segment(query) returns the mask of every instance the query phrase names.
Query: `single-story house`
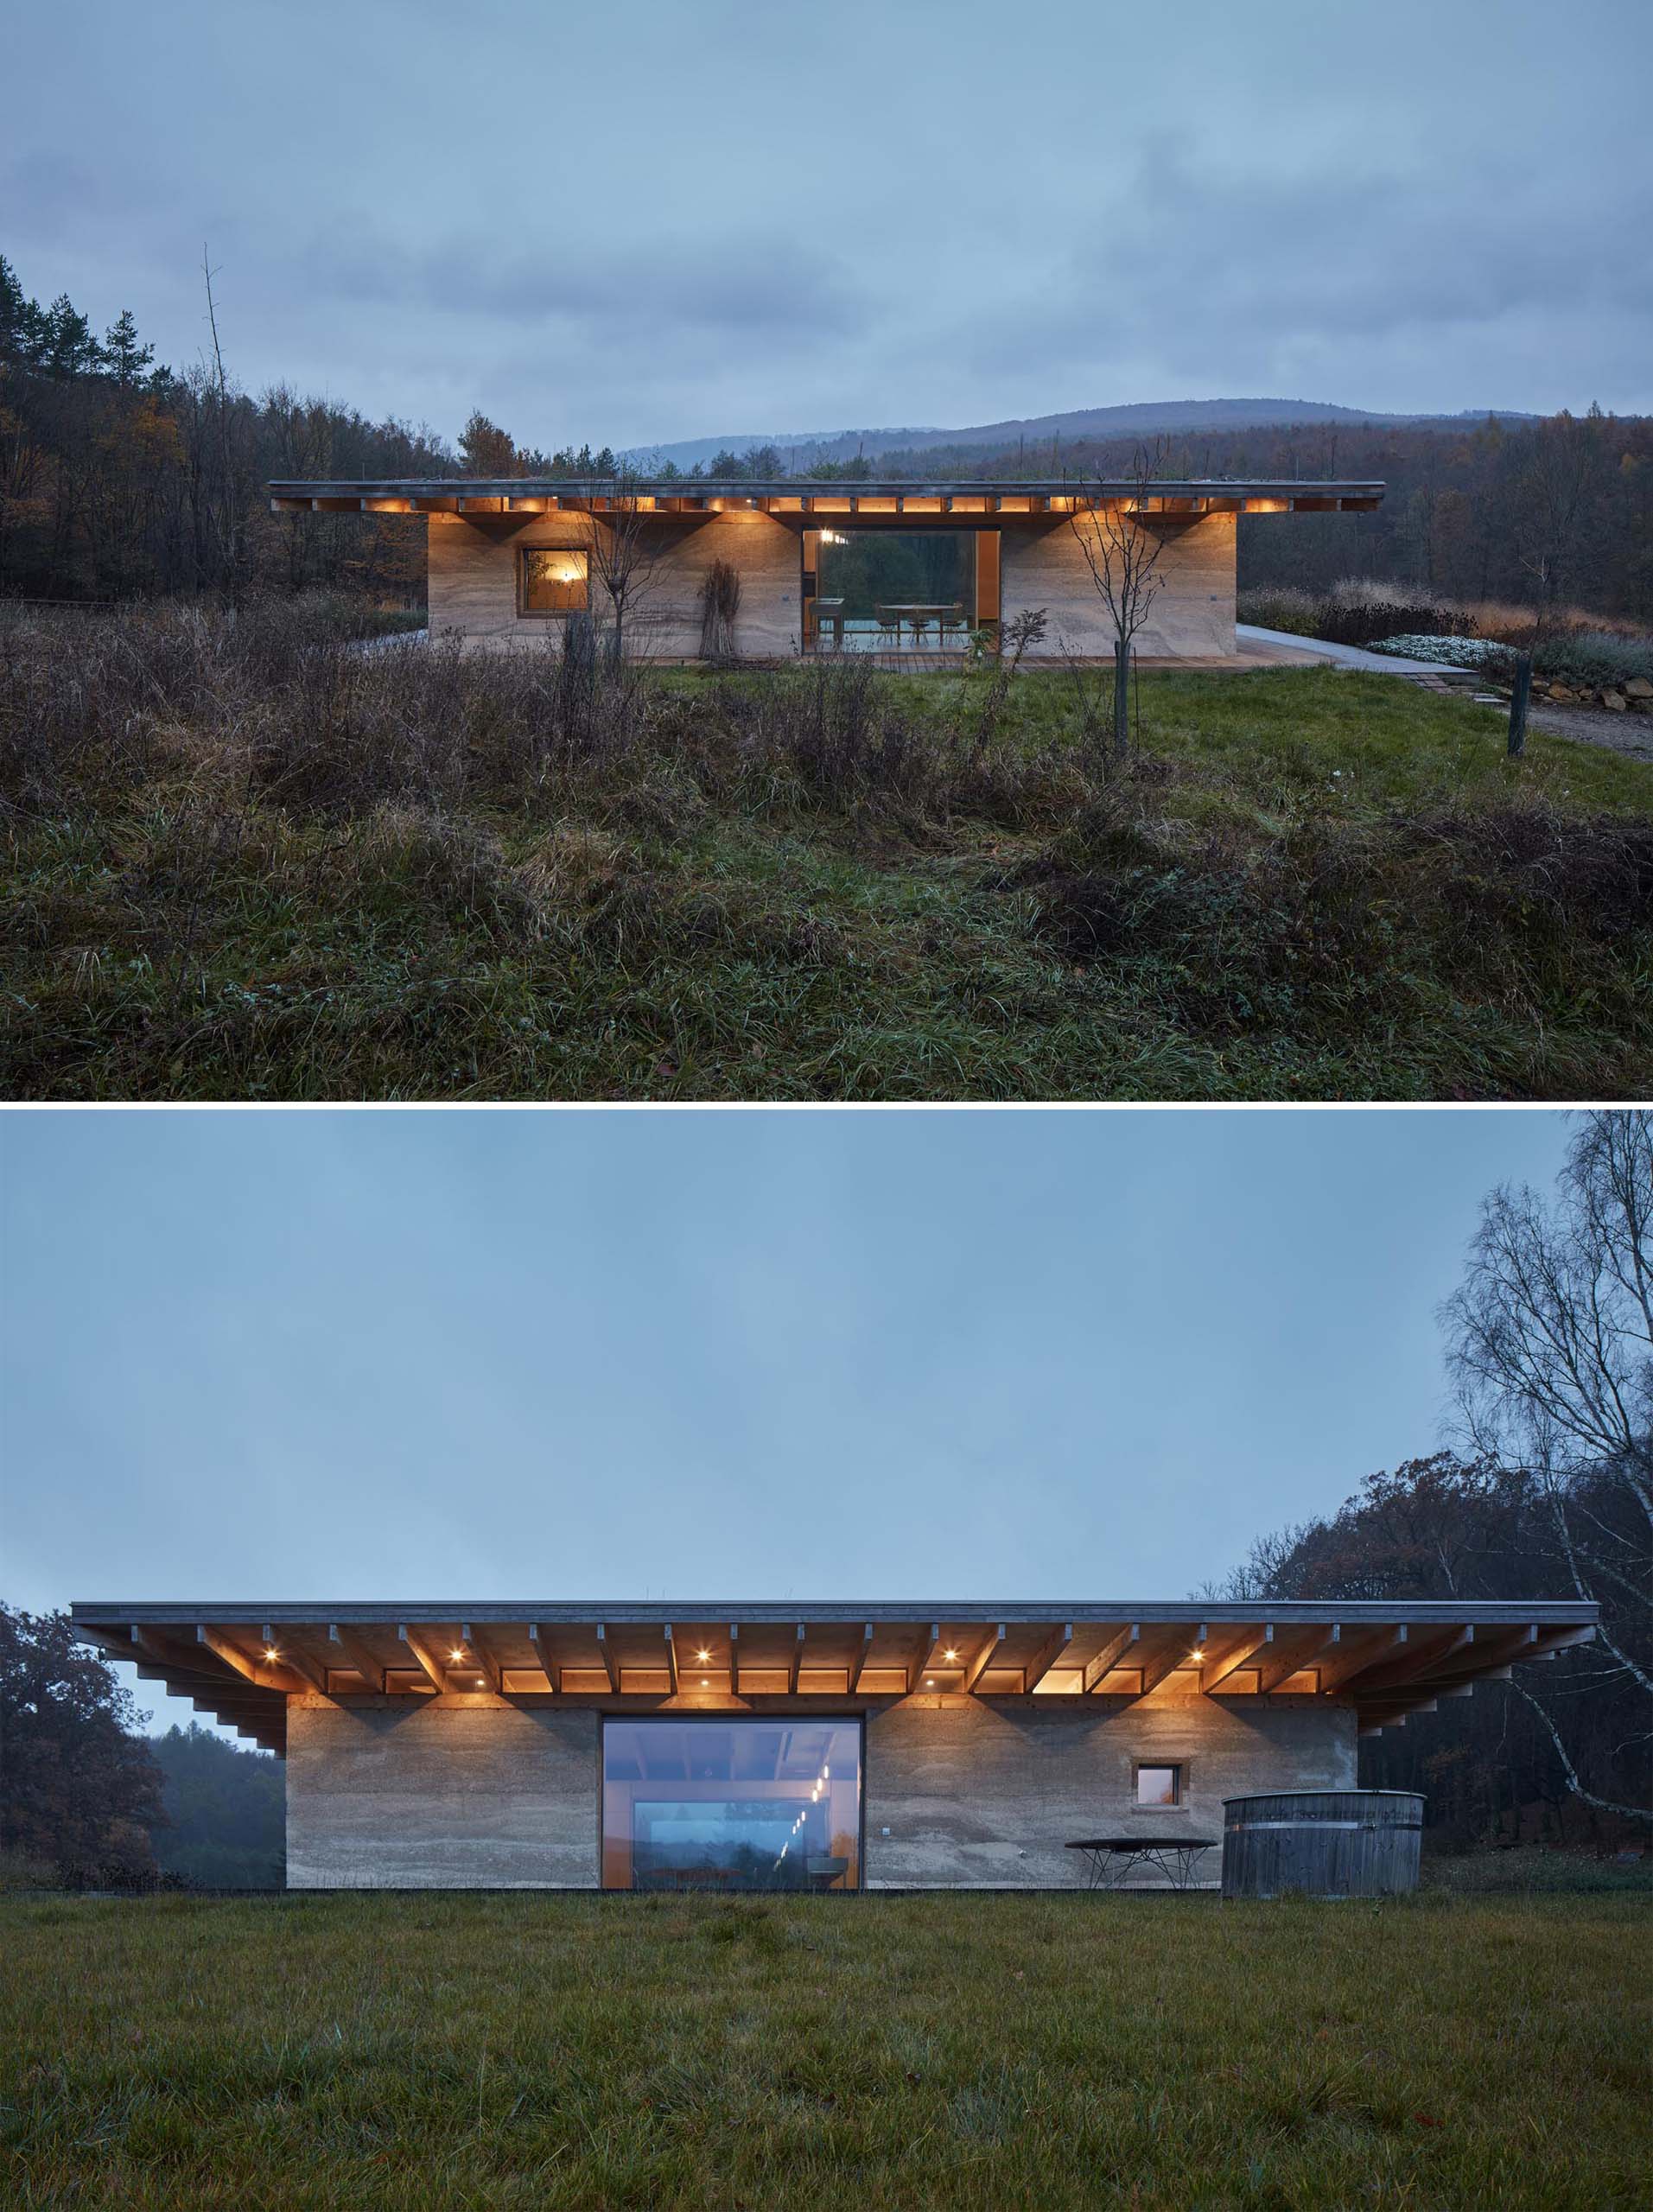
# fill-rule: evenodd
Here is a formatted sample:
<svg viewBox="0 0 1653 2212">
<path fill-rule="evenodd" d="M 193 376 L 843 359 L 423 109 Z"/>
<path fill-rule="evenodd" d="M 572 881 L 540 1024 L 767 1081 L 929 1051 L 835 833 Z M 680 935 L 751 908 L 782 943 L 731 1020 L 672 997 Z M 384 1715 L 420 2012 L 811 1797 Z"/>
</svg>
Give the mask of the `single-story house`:
<svg viewBox="0 0 1653 2212">
<path fill-rule="evenodd" d="M 1224 1800 L 1248 1794 L 1354 1788 L 1357 1738 L 1593 1637 L 1598 1609 L 1590 1603 L 593 1604 L 446 1601 L 391 1604 L 76 1603 L 72 1614 L 81 1637 L 286 1758 L 289 1886 L 293 1888 L 1072 1887 L 1084 1870 L 1067 1844 L 1115 1834 L 1164 1840 L 1222 1835 Z"/>
<path fill-rule="evenodd" d="M 1157 540 L 1156 594 L 1135 647 L 1143 658 L 1201 660 L 1234 654 L 1237 533 L 1240 515 L 1371 511 L 1382 502 L 1383 482 L 1209 480 L 1074 484 L 1053 480 L 836 484 L 686 480 L 680 478 L 579 485 L 550 479 L 271 482 L 273 511 L 420 515 L 427 518 L 430 632 L 494 646 L 559 639 L 572 617 L 611 614 L 607 589 L 619 546 L 634 600 L 624 620 L 629 647 L 668 660 L 699 658 L 706 632 L 704 594 L 716 563 L 740 579 L 733 649 L 751 659 L 854 649 L 943 664 L 1022 610 L 1046 609 L 1049 631 L 1035 653 L 1092 658 L 1112 652 L 1113 628 L 1093 582 L 1082 538 L 1126 524 Z"/>
</svg>

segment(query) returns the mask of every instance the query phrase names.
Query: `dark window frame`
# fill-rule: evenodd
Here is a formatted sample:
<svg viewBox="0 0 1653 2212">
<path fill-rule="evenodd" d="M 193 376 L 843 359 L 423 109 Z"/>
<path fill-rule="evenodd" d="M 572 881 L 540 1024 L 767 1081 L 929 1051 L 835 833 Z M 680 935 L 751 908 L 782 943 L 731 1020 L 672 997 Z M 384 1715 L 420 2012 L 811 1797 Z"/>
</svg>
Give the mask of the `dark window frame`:
<svg viewBox="0 0 1653 2212">
<path fill-rule="evenodd" d="M 591 594 L 590 554 L 588 547 L 535 544 L 519 547 L 517 565 L 517 611 L 519 620 L 566 620 L 572 614 L 589 613 Z M 556 554 L 575 557 L 585 565 L 585 594 L 583 606 L 551 608 L 531 607 L 528 603 L 528 576 L 530 556 Z"/>
<path fill-rule="evenodd" d="M 1183 1809 L 1188 1789 L 1189 1763 L 1185 1759 L 1165 1757 L 1148 1757 L 1131 1759 L 1130 1793 L 1132 1811 L 1142 1813 L 1167 1813 Z M 1172 1798 L 1168 1803 L 1147 1802 L 1141 1798 L 1139 1776 L 1144 1772 L 1169 1772 L 1173 1777 Z"/>
</svg>

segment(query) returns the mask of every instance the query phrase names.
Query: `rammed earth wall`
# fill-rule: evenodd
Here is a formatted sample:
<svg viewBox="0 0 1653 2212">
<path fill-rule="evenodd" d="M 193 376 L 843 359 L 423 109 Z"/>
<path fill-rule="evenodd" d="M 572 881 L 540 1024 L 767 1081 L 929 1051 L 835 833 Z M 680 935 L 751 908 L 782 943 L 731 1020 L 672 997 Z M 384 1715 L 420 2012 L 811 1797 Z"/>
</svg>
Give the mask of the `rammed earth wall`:
<svg viewBox="0 0 1653 2212">
<path fill-rule="evenodd" d="M 802 651 L 800 526 L 759 511 L 729 511 L 703 518 L 665 518 L 649 525 L 658 550 L 632 629 L 636 649 L 668 659 L 693 658 L 701 649 L 701 586 L 714 559 L 731 562 L 741 575 L 738 650 L 753 658 L 787 658 Z M 523 548 L 588 549 L 602 518 L 572 512 L 512 518 L 432 516 L 429 524 L 429 620 L 434 635 L 457 635 L 478 647 L 529 645 L 560 638 L 563 619 L 518 613 L 518 559 Z M 1163 544 L 1155 598 L 1135 646 L 1146 657 L 1203 658 L 1231 655 L 1235 652 L 1236 518 L 1230 513 L 1160 523 Z M 1002 613 L 1043 607 L 1050 618 L 1042 656 L 1108 654 L 1113 637 L 1073 529 L 1064 518 L 1016 520 L 1005 516 L 1000 533 Z"/>
<path fill-rule="evenodd" d="M 1145 1700 L 917 1696 L 874 1707 L 867 1716 L 864 1770 L 865 1879 L 868 1887 L 1073 1887 L 1084 1871 L 1066 1841 L 1114 1831 L 1221 1834 L 1223 1798 L 1259 1790 L 1349 1789 L 1356 1781 L 1356 1719 L 1351 1707 L 1290 1697 L 1210 1699 L 1165 1684 Z M 289 1887 L 597 1887 L 601 1718 L 596 1706 L 479 1694 L 413 1699 L 289 1701 L 287 1770 Z M 1186 1801 L 1175 1812 L 1140 1810 L 1132 1801 L 1134 1761 L 1183 1764 Z M 709 1709 L 686 1698 L 656 1708 L 664 1713 Z M 739 1710 L 775 1711 L 761 1699 Z"/>
</svg>

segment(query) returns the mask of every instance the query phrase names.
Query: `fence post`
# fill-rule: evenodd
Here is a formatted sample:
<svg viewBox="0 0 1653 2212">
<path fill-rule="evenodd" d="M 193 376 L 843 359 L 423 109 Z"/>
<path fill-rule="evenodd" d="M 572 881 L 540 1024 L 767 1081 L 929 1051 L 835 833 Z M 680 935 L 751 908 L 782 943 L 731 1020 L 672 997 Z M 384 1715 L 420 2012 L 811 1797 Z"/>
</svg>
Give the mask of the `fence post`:
<svg viewBox="0 0 1653 2212">
<path fill-rule="evenodd" d="M 1510 705 L 1507 747 L 1508 757 L 1519 757 L 1524 750 L 1533 667 L 1533 654 L 1529 651 L 1521 653 L 1516 659 Z"/>
</svg>

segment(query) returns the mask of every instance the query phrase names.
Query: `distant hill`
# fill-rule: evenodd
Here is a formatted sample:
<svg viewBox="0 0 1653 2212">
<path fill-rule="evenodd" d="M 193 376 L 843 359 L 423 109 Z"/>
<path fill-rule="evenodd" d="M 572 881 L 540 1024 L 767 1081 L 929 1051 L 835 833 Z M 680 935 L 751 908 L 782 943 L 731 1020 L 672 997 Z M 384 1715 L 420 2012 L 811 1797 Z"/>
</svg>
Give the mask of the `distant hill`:
<svg viewBox="0 0 1653 2212">
<path fill-rule="evenodd" d="M 1485 420 L 1490 413 L 1508 423 L 1538 419 L 1508 410 L 1475 409 L 1453 416 L 1387 414 L 1313 401 L 1260 397 L 1149 402 L 1094 408 L 955 429 L 929 426 L 797 432 L 742 433 L 632 448 L 622 458 L 644 467 L 707 465 L 721 449 L 741 454 L 755 446 L 773 445 L 794 467 L 817 461 L 940 448 L 999 452 L 1021 442 L 1034 450 L 1053 440 L 1100 439 L 1201 431 L 1215 432 L 1292 424 L 1445 427 Z"/>
</svg>

